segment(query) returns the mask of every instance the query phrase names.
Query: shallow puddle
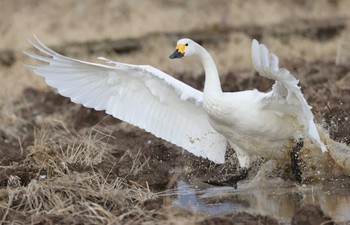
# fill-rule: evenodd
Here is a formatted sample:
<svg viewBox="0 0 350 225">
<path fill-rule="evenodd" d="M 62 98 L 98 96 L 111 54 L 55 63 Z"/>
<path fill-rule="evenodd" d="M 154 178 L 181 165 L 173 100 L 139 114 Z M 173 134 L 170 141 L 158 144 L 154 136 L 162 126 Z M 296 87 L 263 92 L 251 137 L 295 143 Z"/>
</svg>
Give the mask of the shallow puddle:
<svg viewBox="0 0 350 225">
<path fill-rule="evenodd" d="M 350 188 L 335 188 L 331 185 L 322 186 L 305 186 L 297 187 L 293 185 L 277 185 L 267 188 L 253 188 L 243 184 L 239 186 L 237 190 L 229 187 L 210 187 L 206 186 L 200 187 L 195 185 L 191 185 L 182 181 L 178 181 L 176 195 L 176 199 L 173 203 L 174 206 L 204 212 L 213 215 L 231 212 L 246 212 L 264 215 L 271 216 L 282 222 L 289 222 L 296 211 L 302 206 L 306 204 L 312 204 L 319 205 L 326 214 L 332 217 L 334 221 L 350 221 Z"/>
</svg>

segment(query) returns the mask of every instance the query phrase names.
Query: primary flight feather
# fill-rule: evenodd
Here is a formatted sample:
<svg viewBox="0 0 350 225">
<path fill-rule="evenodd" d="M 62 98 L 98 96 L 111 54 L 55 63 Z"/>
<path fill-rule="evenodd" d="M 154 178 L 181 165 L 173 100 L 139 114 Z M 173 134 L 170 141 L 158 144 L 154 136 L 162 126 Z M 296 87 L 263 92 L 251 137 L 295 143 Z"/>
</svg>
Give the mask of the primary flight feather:
<svg viewBox="0 0 350 225">
<path fill-rule="evenodd" d="M 275 80 L 272 91 L 265 93 L 255 90 L 236 92 L 222 92 L 220 81 L 215 63 L 209 53 L 200 45 L 189 39 L 182 39 L 177 42 L 176 50 L 169 58 L 180 58 L 195 55 L 200 58 L 205 70 L 205 83 L 203 92 L 197 90 L 159 70 L 151 66 L 126 64 L 112 61 L 102 58 L 106 64 L 91 63 L 70 58 L 59 54 L 50 49 L 35 37 L 37 43 L 31 42 L 34 47 L 44 55 L 26 52 L 30 56 L 45 63 L 41 65 L 30 65 L 38 75 L 44 77 L 47 84 L 57 89 L 60 94 L 70 98 L 72 102 L 78 103 L 97 110 L 104 110 L 109 114 L 117 118 L 144 129 L 158 137 L 177 145 L 198 156 L 205 157 L 217 163 L 224 163 L 226 147 L 228 142 L 236 152 L 241 168 L 250 168 L 251 159 L 257 156 L 269 158 L 284 158 L 289 156 L 290 141 L 306 136 L 319 145 L 322 152 L 328 151 L 321 141 L 313 120 L 313 115 L 298 85 L 298 80 L 287 70 L 278 66 L 278 57 L 269 53 L 267 48 L 254 40 L 252 44 L 252 58 L 255 69 L 264 77 Z"/>
</svg>

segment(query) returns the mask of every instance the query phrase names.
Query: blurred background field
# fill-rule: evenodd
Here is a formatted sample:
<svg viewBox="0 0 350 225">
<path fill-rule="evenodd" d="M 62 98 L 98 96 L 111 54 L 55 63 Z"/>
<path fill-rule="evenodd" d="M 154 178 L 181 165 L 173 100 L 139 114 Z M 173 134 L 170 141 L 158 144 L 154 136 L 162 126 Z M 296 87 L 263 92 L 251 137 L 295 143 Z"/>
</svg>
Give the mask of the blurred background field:
<svg viewBox="0 0 350 225">
<path fill-rule="evenodd" d="M 137 64 L 150 64 L 171 74 L 187 73 L 197 76 L 203 73 L 201 66 L 191 60 L 178 62 L 170 61 L 167 57 L 173 49 L 177 39 L 186 36 L 201 40 L 213 55 L 223 77 L 231 70 L 241 71 L 251 69 L 250 54 L 250 46 L 252 37 L 261 39 L 273 52 L 277 52 L 282 62 L 289 60 L 302 60 L 309 62 L 318 60 L 333 61 L 338 57 L 339 62 L 346 63 L 349 34 L 347 27 L 350 3 L 346 1 L 336 0 L 323 0 L 315 2 L 303 0 L 293 1 L 230 1 L 226 0 L 212 1 L 186 1 L 182 0 L 142 1 L 133 0 L 127 1 L 94 1 L 90 0 L 82 2 L 75 1 L 5 0 L 0 2 L 2 10 L 0 17 L 0 32 L 1 38 L 0 49 L 14 51 L 18 60 L 24 60 L 22 52 L 30 47 L 27 41 L 32 35 L 36 35 L 48 45 L 57 47 L 61 52 L 87 59 L 94 59 L 96 55 L 113 53 L 112 59 Z M 114 43 L 115 49 L 108 49 L 102 43 L 108 41 L 125 41 Z"/>
<path fill-rule="evenodd" d="M 234 212 L 228 216 L 216 217 L 171 207 L 171 198 L 164 193 L 175 187 L 178 176 L 198 181 L 216 175 L 224 176 L 235 170 L 235 160 L 219 166 L 193 156 L 138 129 L 98 112 L 70 103 L 68 99 L 60 97 L 29 69 L 23 65 L 34 62 L 22 53 L 22 50 L 33 50 L 27 40 L 36 35 L 45 43 L 57 51 L 70 57 L 96 62 L 99 55 L 117 61 L 134 64 L 149 64 L 199 89 L 203 87 L 203 69 L 197 59 L 169 60 L 168 56 L 174 49 L 177 39 L 184 37 L 192 38 L 208 49 L 217 64 L 225 91 L 235 91 L 256 88 L 263 91 L 269 90 L 272 83 L 254 73 L 250 57 L 252 38 L 258 39 L 280 58 L 280 64 L 293 72 L 298 78 L 309 104 L 313 106 L 316 121 L 328 131 L 333 139 L 349 144 L 350 123 L 348 119 L 350 106 L 350 0 L 284 0 L 216 0 L 156 0 L 152 1 L 132 0 L 88 0 L 84 1 L 28 0 L 0 0 L 0 28 L 0 213 L 3 223 L 10 223 L 17 219 L 23 223 L 44 224 L 65 224 L 69 223 L 86 224 L 213 224 L 221 219 L 229 224 L 240 220 L 259 221 L 263 224 L 277 223 L 274 218 L 245 214 L 240 217 Z"/>
</svg>

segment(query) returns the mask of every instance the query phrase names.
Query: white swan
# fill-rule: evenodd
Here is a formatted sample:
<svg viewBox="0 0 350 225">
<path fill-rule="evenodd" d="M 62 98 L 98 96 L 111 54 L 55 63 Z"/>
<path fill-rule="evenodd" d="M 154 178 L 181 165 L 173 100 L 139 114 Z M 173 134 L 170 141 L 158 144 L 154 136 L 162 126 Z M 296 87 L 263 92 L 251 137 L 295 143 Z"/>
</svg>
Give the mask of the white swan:
<svg viewBox="0 0 350 225">
<path fill-rule="evenodd" d="M 224 163 L 227 141 L 236 151 L 241 168 L 249 169 L 252 157 L 258 156 L 275 159 L 289 157 L 291 149 L 290 141 L 305 136 L 317 143 L 323 152 L 328 151 L 321 141 L 313 119 L 313 115 L 298 86 L 298 80 L 287 70 L 278 66 L 278 58 L 274 55 L 269 53 L 266 47 L 254 40 L 252 44 L 252 56 L 254 67 L 264 77 L 275 80 L 271 92 L 265 93 L 254 90 L 226 93 L 222 92 L 221 86 L 216 66 L 211 56 L 205 49 L 195 42 L 189 39 L 182 39 L 177 42 L 176 50 L 169 58 L 180 58 L 195 55 L 200 58 L 205 70 L 205 83 L 203 92 L 199 91 L 155 68 L 147 65 L 134 65 L 115 62 L 102 58 L 108 65 L 90 63 L 66 57 L 51 50 L 35 37 L 38 44 L 31 42 L 45 56 L 24 52 L 30 56 L 47 64 L 41 65 L 29 65 L 39 75 L 45 78 L 47 84 L 57 89 L 60 94 L 70 98 L 72 102 L 82 104 L 86 107 L 102 110 L 117 118 L 144 129 L 159 137 L 179 146 L 198 156 L 205 157 L 217 163 Z"/>
</svg>

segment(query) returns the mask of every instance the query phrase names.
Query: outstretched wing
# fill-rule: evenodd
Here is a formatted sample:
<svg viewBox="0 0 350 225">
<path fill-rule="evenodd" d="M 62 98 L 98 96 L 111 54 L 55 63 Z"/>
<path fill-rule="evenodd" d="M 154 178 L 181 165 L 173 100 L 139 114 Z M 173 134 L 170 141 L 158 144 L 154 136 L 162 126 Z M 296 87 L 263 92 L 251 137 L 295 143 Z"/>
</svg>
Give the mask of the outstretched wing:
<svg viewBox="0 0 350 225">
<path fill-rule="evenodd" d="M 275 84 L 273 85 L 271 94 L 268 99 L 266 107 L 283 114 L 288 113 L 292 113 L 297 116 L 298 120 L 304 127 L 307 134 L 315 141 L 319 144 L 323 152 L 327 151 L 325 145 L 321 142 L 320 137 L 314 122 L 314 118 L 310 107 L 307 103 L 298 85 L 299 81 L 285 68 L 279 68 L 279 61 L 277 56 L 269 52 L 267 48 L 264 45 L 260 44 L 255 40 L 253 40 L 252 47 L 252 58 L 254 66 L 261 76 L 274 80 L 275 80 Z"/>
<path fill-rule="evenodd" d="M 114 117 L 146 130 L 159 137 L 181 147 L 198 156 L 205 157 L 217 163 L 223 163 L 226 149 L 227 142 L 225 138 L 214 130 L 209 123 L 205 112 L 202 107 L 202 92 L 195 89 L 151 66 L 132 65 L 109 61 L 103 58 L 109 65 L 90 63 L 66 57 L 51 50 L 35 37 L 38 44 L 31 42 L 34 47 L 44 55 L 25 52 L 28 56 L 47 63 L 43 65 L 29 65 L 39 75 L 45 78 L 47 84 L 57 89 L 60 94 L 70 98 L 72 102 L 78 103 L 97 110 L 103 110 Z"/>
</svg>

